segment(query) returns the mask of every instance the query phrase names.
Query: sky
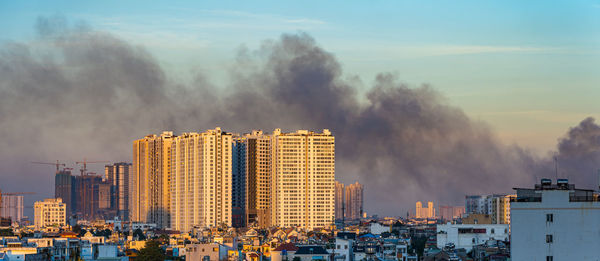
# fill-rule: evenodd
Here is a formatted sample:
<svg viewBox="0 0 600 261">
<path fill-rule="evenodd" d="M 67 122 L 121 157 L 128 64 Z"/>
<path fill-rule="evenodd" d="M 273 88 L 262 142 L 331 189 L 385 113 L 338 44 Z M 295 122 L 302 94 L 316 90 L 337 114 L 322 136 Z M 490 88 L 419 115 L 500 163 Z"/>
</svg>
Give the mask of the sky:
<svg viewBox="0 0 600 261">
<path fill-rule="evenodd" d="M 37 16 L 60 14 L 74 21 L 81 21 L 96 29 L 108 31 L 150 50 L 164 67 L 178 77 L 190 80 L 191 71 L 202 71 L 212 76 L 213 81 L 225 80 L 224 70 L 230 65 L 237 49 L 257 47 L 263 40 L 276 38 L 281 33 L 307 32 L 317 39 L 320 45 L 332 53 L 342 62 L 345 73 L 360 76 L 365 83 L 372 82 L 376 74 L 384 71 L 398 73 L 402 80 L 410 84 L 428 83 L 442 92 L 451 102 L 463 108 L 468 114 L 493 126 L 505 142 L 524 144 L 541 153 L 553 148 L 559 135 L 583 117 L 599 113 L 600 79 L 600 1 L 431 1 L 309 1 L 281 3 L 277 1 L 170 1 L 148 4 L 144 1 L 109 1 L 95 2 L 65 1 L 8 1 L 0 4 L 2 40 L 30 41 L 34 39 L 33 25 Z"/>
<path fill-rule="evenodd" d="M 25 43 L 33 47 L 43 45 L 35 26 L 39 16 L 64 18 L 73 26 L 107 32 L 133 46 L 147 50 L 165 72 L 168 81 L 193 85 L 199 72 L 214 86 L 226 86 L 230 81 L 232 67 L 239 63 L 239 54 L 247 51 L 254 55 L 265 51 L 260 47 L 267 43 L 278 45 L 282 34 L 307 34 L 340 63 L 342 78 L 352 82 L 356 89 L 359 101 L 368 101 L 372 85 L 381 85 L 377 74 L 391 72 L 400 82 L 414 87 L 426 84 L 441 94 L 441 100 L 463 111 L 474 122 L 490 128 L 504 145 L 516 144 L 542 158 L 557 149 L 557 141 L 586 117 L 599 117 L 600 111 L 600 1 L 309 1 L 282 3 L 278 1 L 167 1 L 149 4 L 145 1 L 112 1 L 92 2 L 70 1 L 2 1 L 0 5 L 0 44 Z M 365 179 L 350 175 L 342 180 L 347 183 Z"/>
</svg>

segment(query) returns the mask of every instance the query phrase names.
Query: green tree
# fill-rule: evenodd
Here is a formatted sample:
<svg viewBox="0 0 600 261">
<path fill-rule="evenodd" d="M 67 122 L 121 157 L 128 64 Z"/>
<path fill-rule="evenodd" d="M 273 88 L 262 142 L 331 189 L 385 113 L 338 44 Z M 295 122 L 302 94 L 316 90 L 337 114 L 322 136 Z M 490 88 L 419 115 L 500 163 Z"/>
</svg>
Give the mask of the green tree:
<svg viewBox="0 0 600 261">
<path fill-rule="evenodd" d="M 137 228 L 139 229 L 136 229 L 133 233 L 133 237 L 138 239 L 139 240 L 146 240 L 146 237 L 141 229 Z"/>
<path fill-rule="evenodd" d="M 161 261 L 165 260 L 165 255 L 164 251 L 160 247 L 158 242 L 153 240 L 151 240 L 146 242 L 145 246 L 141 249 L 139 254 L 137 258 L 135 258 L 139 260 L 152 261 Z"/>
<path fill-rule="evenodd" d="M 9 228 L 7 229 L 0 229 L 0 236 L 14 236 L 13 230 Z"/>
</svg>

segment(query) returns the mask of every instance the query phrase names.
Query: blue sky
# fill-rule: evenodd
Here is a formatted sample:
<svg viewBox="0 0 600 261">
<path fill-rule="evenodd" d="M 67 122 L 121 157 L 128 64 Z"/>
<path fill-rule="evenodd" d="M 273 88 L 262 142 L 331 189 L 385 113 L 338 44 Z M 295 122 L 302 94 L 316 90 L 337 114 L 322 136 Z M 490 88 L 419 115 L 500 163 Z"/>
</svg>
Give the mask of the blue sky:
<svg viewBox="0 0 600 261">
<path fill-rule="evenodd" d="M 196 70 L 203 72 L 215 83 L 226 82 L 227 70 L 233 63 L 237 50 L 243 46 L 252 50 L 258 47 L 263 40 L 276 38 L 283 33 L 307 32 L 324 48 L 335 55 L 343 66 L 344 75 L 360 75 L 366 90 L 378 72 L 393 72 L 410 85 L 428 83 L 445 95 L 450 103 L 462 108 L 475 119 L 484 121 L 492 126 L 506 143 L 516 142 L 528 146 L 541 153 L 553 147 L 558 137 L 585 117 L 600 116 L 600 1 L 293 1 L 174 1 L 157 3 L 144 1 L 1 1 L 0 6 L 0 41 L 35 41 L 34 23 L 39 15 L 62 15 L 73 22 L 84 21 L 93 28 L 108 31 L 130 42 L 147 48 L 175 80 L 188 81 Z"/>
</svg>

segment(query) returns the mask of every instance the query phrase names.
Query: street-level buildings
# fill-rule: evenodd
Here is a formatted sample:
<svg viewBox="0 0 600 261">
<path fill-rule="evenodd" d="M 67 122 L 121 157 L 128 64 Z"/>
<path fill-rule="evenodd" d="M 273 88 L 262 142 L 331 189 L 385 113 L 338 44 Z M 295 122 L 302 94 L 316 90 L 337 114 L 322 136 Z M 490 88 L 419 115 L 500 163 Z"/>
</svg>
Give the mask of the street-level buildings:
<svg viewBox="0 0 600 261">
<path fill-rule="evenodd" d="M 232 135 L 218 128 L 201 133 L 186 133 L 174 138 L 171 147 L 171 154 L 170 207 L 171 227 L 176 230 L 188 232 L 195 227 L 214 227 L 222 225 L 232 226 Z"/>
<path fill-rule="evenodd" d="M 441 224 L 437 225 L 437 248 L 442 249 L 449 244 L 453 244 L 457 249 L 464 248 L 468 252 L 475 246 L 484 243 L 489 240 L 509 241 L 509 225 L 505 224 L 454 224 L 448 223 L 446 224 Z M 527 259 L 514 259 L 517 260 L 529 260 Z"/>
<path fill-rule="evenodd" d="M 169 213 L 170 203 L 171 153 L 171 146 L 174 136 L 172 132 L 166 131 L 159 135 L 149 135 L 133 142 L 133 157 L 132 170 L 130 174 L 130 196 L 129 200 L 130 204 L 130 220 L 135 222 L 150 223 L 154 223 L 162 228 L 169 227 L 170 218 Z"/>
<path fill-rule="evenodd" d="M 600 249 L 597 244 L 600 240 L 600 203 L 596 194 L 591 190 L 577 189 L 565 179 L 558 179 L 556 185 L 549 179 L 542 179 L 541 184 L 536 184 L 534 188 L 516 188 L 517 195 L 511 204 L 511 259 L 516 260 L 530 260 L 534 261 L 559 260 L 597 260 L 600 255 Z"/>
<path fill-rule="evenodd" d="M 38 201 L 34 203 L 34 224 L 37 229 L 42 228 L 48 226 L 61 226 L 65 225 L 66 221 L 66 206 L 60 198 L 50 198 L 42 201 Z"/>
</svg>

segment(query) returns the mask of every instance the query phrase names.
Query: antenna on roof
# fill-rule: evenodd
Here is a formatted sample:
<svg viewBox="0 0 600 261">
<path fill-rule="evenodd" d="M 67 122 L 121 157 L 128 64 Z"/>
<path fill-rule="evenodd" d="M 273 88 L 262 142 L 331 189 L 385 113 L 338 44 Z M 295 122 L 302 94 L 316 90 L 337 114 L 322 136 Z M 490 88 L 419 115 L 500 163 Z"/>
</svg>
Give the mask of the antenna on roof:
<svg viewBox="0 0 600 261">
<path fill-rule="evenodd" d="M 554 156 L 555 166 L 555 176 L 558 181 L 558 163 L 557 156 Z"/>
</svg>

